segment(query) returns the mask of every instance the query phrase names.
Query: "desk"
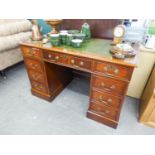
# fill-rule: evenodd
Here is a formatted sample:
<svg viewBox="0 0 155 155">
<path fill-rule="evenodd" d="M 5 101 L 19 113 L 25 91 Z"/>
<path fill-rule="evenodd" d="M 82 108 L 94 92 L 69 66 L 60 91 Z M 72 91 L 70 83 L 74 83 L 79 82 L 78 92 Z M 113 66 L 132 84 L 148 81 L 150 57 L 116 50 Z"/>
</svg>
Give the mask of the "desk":
<svg viewBox="0 0 155 155">
<path fill-rule="evenodd" d="M 91 39 L 83 44 L 81 48 L 74 48 L 66 46 L 53 47 L 48 43 L 43 45 L 42 43 L 29 41 L 21 43 L 21 47 L 27 71 L 31 84 L 31 90 L 32 94 L 37 96 L 43 99 L 50 101 L 59 94 L 72 79 L 73 77 L 72 71 L 73 69 L 82 71 L 90 73 L 91 76 L 90 81 L 90 91 L 89 108 L 87 112 L 87 117 L 96 121 L 107 125 L 111 127 L 116 128 L 118 124 L 121 109 L 134 68 L 136 67 L 136 57 L 131 59 L 119 60 L 113 58 L 109 51 L 111 47 L 111 41 L 102 39 Z"/>
</svg>

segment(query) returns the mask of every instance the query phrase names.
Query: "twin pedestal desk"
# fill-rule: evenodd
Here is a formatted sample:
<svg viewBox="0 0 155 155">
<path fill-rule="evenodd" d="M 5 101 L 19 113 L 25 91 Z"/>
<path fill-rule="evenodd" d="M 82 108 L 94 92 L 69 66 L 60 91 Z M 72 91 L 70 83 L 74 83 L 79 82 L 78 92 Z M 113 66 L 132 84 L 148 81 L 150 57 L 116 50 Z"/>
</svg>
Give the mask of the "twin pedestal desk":
<svg viewBox="0 0 155 155">
<path fill-rule="evenodd" d="M 32 94 L 48 101 L 50 101 L 60 93 L 65 87 L 73 78 L 72 70 L 74 69 L 90 73 L 91 76 L 90 81 L 90 92 L 89 107 L 87 113 L 87 117 L 96 121 L 107 125 L 111 127 L 116 128 L 118 124 L 121 109 L 127 90 L 133 71 L 136 66 L 136 58 L 122 60 L 114 59 L 109 51 L 111 47 L 111 41 L 102 39 L 92 39 L 87 41 L 79 48 L 74 48 L 67 46 L 53 47 L 49 44 L 51 43 L 43 44 L 40 42 L 29 41 L 20 43 L 27 71 L 31 84 L 31 90 Z"/>
</svg>

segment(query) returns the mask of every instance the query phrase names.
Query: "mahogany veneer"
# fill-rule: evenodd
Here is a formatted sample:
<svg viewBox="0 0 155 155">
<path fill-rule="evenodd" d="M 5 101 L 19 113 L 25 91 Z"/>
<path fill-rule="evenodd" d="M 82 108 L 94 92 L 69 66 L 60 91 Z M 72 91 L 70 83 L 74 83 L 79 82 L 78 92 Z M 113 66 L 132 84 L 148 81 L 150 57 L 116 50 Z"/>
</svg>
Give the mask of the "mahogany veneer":
<svg viewBox="0 0 155 155">
<path fill-rule="evenodd" d="M 133 70 L 136 65 L 135 62 L 135 58 L 127 61 L 118 60 L 113 58 L 108 53 L 109 51 L 101 48 L 106 55 L 101 56 L 102 52 L 98 54 L 94 53 L 88 53 L 89 49 L 84 49 L 88 52 L 77 51 L 81 49 L 67 49 L 67 47 L 48 47 L 38 44 L 31 42 L 24 43 L 24 41 L 21 46 L 29 78 L 31 83 L 31 87 L 32 94 L 44 99 L 50 101 L 56 97 L 72 79 L 73 75 L 72 71 L 73 69 L 90 73 L 91 74 L 90 91 L 90 104 L 89 108 L 87 112 L 87 117 L 94 120 L 107 125 L 111 127 L 116 128 L 118 124 L 121 108 L 126 94 L 127 88 L 131 78 Z M 94 40 L 99 47 L 100 43 L 102 48 L 102 40 Z"/>
</svg>

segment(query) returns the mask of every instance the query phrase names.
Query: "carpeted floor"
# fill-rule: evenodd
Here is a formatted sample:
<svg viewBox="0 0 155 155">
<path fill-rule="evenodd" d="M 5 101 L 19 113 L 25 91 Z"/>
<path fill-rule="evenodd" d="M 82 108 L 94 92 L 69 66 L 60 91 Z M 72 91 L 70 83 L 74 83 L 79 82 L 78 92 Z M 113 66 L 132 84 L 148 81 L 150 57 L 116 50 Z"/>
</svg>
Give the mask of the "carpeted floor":
<svg viewBox="0 0 155 155">
<path fill-rule="evenodd" d="M 7 79 L 5 80 L 0 77 L 0 134 L 106 134 L 110 135 L 117 134 L 155 134 L 155 129 L 145 126 L 137 122 L 138 112 L 138 100 L 128 97 L 126 98 L 122 111 L 119 124 L 116 130 L 91 120 L 85 117 L 88 106 L 89 81 L 83 80 L 76 78 L 63 90 L 61 94 L 57 97 L 50 103 L 31 95 L 29 82 L 26 71 L 23 64 L 18 64 L 11 68 L 6 71 Z"/>
</svg>

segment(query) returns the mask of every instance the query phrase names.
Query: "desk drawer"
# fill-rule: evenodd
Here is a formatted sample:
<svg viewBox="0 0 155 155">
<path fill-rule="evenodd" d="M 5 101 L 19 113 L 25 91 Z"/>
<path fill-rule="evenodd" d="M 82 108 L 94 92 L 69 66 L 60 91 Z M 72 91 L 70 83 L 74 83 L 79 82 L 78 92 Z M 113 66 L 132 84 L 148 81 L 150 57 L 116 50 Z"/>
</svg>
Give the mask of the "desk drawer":
<svg viewBox="0 0 155 155">
<path fill-rule="evenodd" d="M 94 64 L 94 68 L 92 69 L 96 72 L 99 72 L 104 74 L 108 76 L 118 77 L 119 78 L 123 79 L 130 80 L 132 74 L 133 68 L 129 67 L 127 67 L 111 63 L 101 62 L 95 62 Z"/>
<path fill-rule="evenodd" d="M 61 54 L 53 52 L 44 51 L 43 54 L 44 58 L 49 61 L 57 63 L 68 64 L 69 56 L 65 54 Z"/>
<path fill-rule="evenodd" d="M 39 61 L 30 59 L 25 59 L 26 66 L 30 69 L 34 70 L 38 72 L 43 72 L 42 65 Z"/>
<path fill-rule="evenodd" d="M 23 55 L 26 56 L 34 58 L 41 58 L 42 56 L 42 50 L 37 48 L 23 47 L 22 46 Z"/>
<path fill-rule="evenodd" d="M 45 93 L 47 93 L 47 90 L 45 84 L 40 83 L 35 81 L 31 81 L 32 88 L 42 92 Z"/>
<path fill-rule="evenodd" d="M 91 99 L 92 100 L 95 102 L 97 102 L 101 104 L 106 105 L 110 107 L 119 108 L 121 104 L 121 98 L 117 97 L 115 97 L 111 94 L 110 94 L 103 92 L 99 92 L 95 90 L 92 90 Z"/>
<path fill-rule="evenodd" d="M 94 111 L 94 112 L 103 116 L 109 118 L 113 120 L 117 120 L 118 113 L 119 112 L 113 109 L 114 108 L 107 107 L 103 105 L 91 102 L 90 105 L 89 110 Z"/>
<path fill-rule="evenodd" d="M 38 82 L 44 83 L 44 75 L 41 73 L 36 72 L 32 70 L 27 71 L 29 72 L 29 75 L 30 79 Z"/>
<path fill-rule="evenodd" d="M 115 94 L 116 95 L 123 95 L 127 92 L 126 91 L 128 84 L 127 82 L 114 79 L 109 77 L 105 77 L 97 76 L 92 75 L 92 87 L 100 89 L 102 91 L 104 91 Z"/>
<path fill-rule="evenodd" d="M 87 70 L 91 70 L 91 61 L 90 60 L 86 60 L 82 58 L 75 57 L 71 57 L 70 60 L 70 65 L 76 68 L 79 68 Z"/>
</svg>

